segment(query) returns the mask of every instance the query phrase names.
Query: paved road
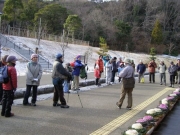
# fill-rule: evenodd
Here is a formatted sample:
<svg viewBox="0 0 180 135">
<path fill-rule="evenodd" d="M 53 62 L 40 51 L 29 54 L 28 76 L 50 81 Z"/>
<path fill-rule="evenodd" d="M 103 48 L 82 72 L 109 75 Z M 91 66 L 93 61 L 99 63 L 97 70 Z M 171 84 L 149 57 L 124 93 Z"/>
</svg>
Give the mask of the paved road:
<svg viewBox="0 0 180 135">
<path fill-rule="evenodd" d="M 104 135 L 107 133 L 113 135 L 119 135 L 131 125 L 138 119 L 143 117 L 147 109 L 155 108 L 159 104 L 159 100 L 163 99 L 174 90 L 174 89 L 159 85 L 159 83 L 152 84 L 148 83 L 144 84 L 138 84 L 133 92 L 133 101 L 134 99 L 133 108 L 131 111 L 125 109 L 127 104 L 126 103 L 126 98 L 124 102 L 121 109 L 116 108 L 115 103 L 119 100 L 120 90 L 121 84 L 119 84 L 97 88 L 87 91 L 80 92 L 80 97 L 84 108 L 82 108 L 77 94 L 69 94 L 69 100 L 68 105 L 70 105 L 70 109 L 63 109 L 59 107 L 52 107 L 52 96 L 48 99 L 37 102 L 37 107 L 30 107 L 19 105 L 13 105 L 12 110 L 15 114 L 15 116 L 11 118 L 0 117 L 1 122 L 0 131 L 2 135 L 35 135 L 33 134 L 42 135 L 89 135 L 87 134 L 96 135 Z M 67 98 L 67 95 L 64 96 Z"/>
</svg>

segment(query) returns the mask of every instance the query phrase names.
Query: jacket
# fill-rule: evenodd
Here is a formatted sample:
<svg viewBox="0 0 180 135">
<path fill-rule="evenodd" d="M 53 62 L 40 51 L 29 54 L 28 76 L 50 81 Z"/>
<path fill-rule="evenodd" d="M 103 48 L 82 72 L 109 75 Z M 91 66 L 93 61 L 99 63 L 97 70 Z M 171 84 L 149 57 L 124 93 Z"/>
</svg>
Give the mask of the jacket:
<svg viewBox="0 0 180 135">
<path fill-rule="evenodd" d="M 101 59 L 99 59 L 96 61 L 96 65 L 100 66 L 99 67 L 99 71 L 102 72 L 103 72 L 104 69 L 102 68 L 104 67 L 103 60 Z"/>
<path fill-rule="evenodd" d="M 94 72 L 95 79 L 96 78 L 100 78 L 100 73 L 99 69 L 95 69 Z"/>
<path fill-rule="evenodd" d="M 16 68 L 14 66 L 8 65 L 8 70 L 9 82 L 5 84 L 3 82 L 3 90 L 16 90 L 17 86 L 17 75 Z"/>
<path fill-rule="evenodd" d="M 150 73 L 155 73 L 155 68 L 157 68 L 157 66 L 155 62 L 150 62 L 148 65 L 148 69 Z"/>
<path fill-rule="evenodd" d="M 165 73 L 167 68 L 165 64 L 160 64 L 158 67 L 159 73 Z"/>
<path fill-rule="evenodd" d="M 177 71 L 177 66 L 175 65 L 170 65 L 168 69 L 169 74 L 172 75 L 176 75 Z"/>
<path fill-rule="evenodd" d="M 78 76 L 80 75 L 80 69 L 81 69 L 83 65 L 80 60 L 76 60 L 74 64 L 73 73 L 71 74 Z"/>
<path fill-rule="evenodd" d="M 36 63 L 32 61 L 28 63 L 26 69 L 27 70 L 26 73 L 26 84 L 29 85 L 34 85 L 39 86 L 41 77 L 42 77 L 42 68 L 40 64 L 38 63 Z M 39 79 L 37 80 L 39 81 L 34 81 L 35 78 Z"/>
<path fill-rule="evenodd" d="M 70 77 L 70 73 L 68 72 L 67 71 L 63 66 L 62 64 L 63 62 L 59 60 L 56 59 L 53 64 L 52 79 L 58 79 L 63 80 L 68 78 L 69 75 Z"/>
<path fill-rule="evenodd" d="M 138 64 L 137 68 L 137 72 L 141 74 L 143 74 L 146 70 L 146 66 L 142 63 L 143 64 Z"/>
</svg>

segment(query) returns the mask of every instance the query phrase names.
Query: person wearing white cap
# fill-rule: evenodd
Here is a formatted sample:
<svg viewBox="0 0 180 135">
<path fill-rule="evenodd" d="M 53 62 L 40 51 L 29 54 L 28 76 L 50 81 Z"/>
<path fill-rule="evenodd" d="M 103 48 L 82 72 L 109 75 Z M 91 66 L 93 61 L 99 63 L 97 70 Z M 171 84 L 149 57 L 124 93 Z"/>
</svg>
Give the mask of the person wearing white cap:
<svg viewBox="0 0 180 135">
<path fill-rule="evenodd" d="M 134 69 L 131 64 L 131 60 L 129 59 L 125 59 L 124 64 L 125 62 L 125 67 L 120 73 L 119 75 L 122 79 L 123 77 L 123 83 L 121 89 L 122 92 L 121 93 L 120 99 L 116 104 L 119 109 L 121 109 L 121 107 L 125 98 L 126 94 L 128 94 L 128 104 L 126 108 L 130 110 L 131 110 L 132 104 L 132 92 L 135 84 L 134 75 Z M 124 80 L 127 80 L 127 82 L 129 86 L 128 88 L 125 88 L 124 84 Z M 130 84 L 131 82 L 130 83 L 130 78 L 134 79 L 133 80 L 132 85 Z"/>
<path fill-rule="evenodd" d="M 162 85 L 164 81 L 164 86 L 165 84 L 166 86 L 166 70 L 167 68 L 165 64 L 164 65 L 164 61 L 161 61 L 158 67 L 158 68 L 160 75 L 160 85 Z M 163 81 L 162 81 L 162 80 L 163 80 Z"/>
<path fill-rule="evenodd" d="M 3 83 L 3 90 L 2 105 L 1 116 L 9 117 L 14 116 L 14 113 L 11 112 L 11 107 L 13 102 L 14 96 L 14 92 L 16 91 L 17 85 L 17 74 L 15 66 L 16 64 L 17 58 L 15 56 L 9 55 L 11 56 L 8 56 L 6 60 L 7 64 L 7 70 L 9 78 L 9 81 L 7 83 Z"/>
<path fill-rule="evenodd" d="M 23 105 L 29 105 L 36 106 L 37 94 L 37 87 L 39 86 L 41 77 L 42 77 L 42 68 L 40 64 L 38 62 L 38 55 L 36 54 L 32 54 L 31 57 L 31 61 L 27 63 L 26 72 L 26 90 L 24 96 Z M 29 103 L 28 99 L 30 95 L 31 91 L 32 88 L 32 95 L 31 104 Z"/>
</svg>

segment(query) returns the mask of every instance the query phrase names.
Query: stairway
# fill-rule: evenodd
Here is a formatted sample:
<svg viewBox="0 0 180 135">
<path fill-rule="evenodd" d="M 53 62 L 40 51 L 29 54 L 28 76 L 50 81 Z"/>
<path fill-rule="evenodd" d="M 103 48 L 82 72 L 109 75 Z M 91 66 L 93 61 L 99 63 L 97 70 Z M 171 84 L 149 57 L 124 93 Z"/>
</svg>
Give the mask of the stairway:
<svg viewBox="0 0 180 135">
<path fill-rule="evenodd" d="M 28 61 L 31 61 L 31 59 L 30 59 L 32 54 L 35 53 L 32 49 L 27 47 L 25 48 L 14 42 L 7 37 L 2 34 L 0 34 L 0 40 L 1 48 L 3 47 L 7 47 L 11 49 L 21 56 L 23 58 Z M 41 55 L 39 55 L 39 59 L 38 60 L 42 67 L 43 71 L 48 71 L 52 70 L 52 63 L 50 63 L 48 59 L 47 59 Z"/>
</svg>

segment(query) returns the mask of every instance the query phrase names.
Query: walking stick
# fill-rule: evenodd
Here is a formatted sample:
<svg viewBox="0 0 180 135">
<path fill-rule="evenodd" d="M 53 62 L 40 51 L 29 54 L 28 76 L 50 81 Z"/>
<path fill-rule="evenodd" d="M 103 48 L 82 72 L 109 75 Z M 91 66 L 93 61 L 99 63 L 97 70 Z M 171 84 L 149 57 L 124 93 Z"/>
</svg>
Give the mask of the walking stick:
<svg viewBox="0 0 180 135">
<path fill-rule="evenodd" d="M 79 98 L 80 104 L 81 102 L 81 106 L 83 109 L 83 106 L 80 98 L 79 91 L 80 90 L 77 90 L 77 94 Z"/>
</svg>

